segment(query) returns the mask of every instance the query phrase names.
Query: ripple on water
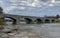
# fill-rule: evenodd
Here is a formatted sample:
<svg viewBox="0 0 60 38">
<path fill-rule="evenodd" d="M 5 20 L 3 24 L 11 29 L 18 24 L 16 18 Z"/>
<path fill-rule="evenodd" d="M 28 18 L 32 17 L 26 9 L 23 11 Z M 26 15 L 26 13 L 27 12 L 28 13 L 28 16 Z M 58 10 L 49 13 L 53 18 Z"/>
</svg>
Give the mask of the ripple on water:
<svg viewBox="0 0 60 38">
<path fill-rule="evenodd" d="M 18 25 L 19 27 L 19 29 L 25 29 L 26 30 L 27 29 L 34 32 L 38 34 L 38 35 L 42 35 L 46 37 L 44 38 L 60 38 L 60 24 L 56 23 L 52 23 L 48 24 L 24 24 L 20 25 L 22 24 Z M 30 29 L 31 29 L 32 30 L 30 30 Z"/>
</svg>

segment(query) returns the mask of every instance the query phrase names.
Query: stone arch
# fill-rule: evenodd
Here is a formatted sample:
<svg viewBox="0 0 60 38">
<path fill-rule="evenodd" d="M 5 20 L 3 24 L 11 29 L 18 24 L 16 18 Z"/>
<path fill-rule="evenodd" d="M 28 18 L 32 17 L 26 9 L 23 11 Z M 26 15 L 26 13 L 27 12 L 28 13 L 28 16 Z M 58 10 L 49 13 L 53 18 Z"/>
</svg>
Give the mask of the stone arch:
<svg viewBox="0 0 60 38">
<path fill-rule="evenodd" d="M 50 19 L 45 19 L 45 23 L 50 23 Z"/>
<path fill-rule="evenodd" d="M 24 18 L 26 23 L 28 24 L 32 23 L 32 19 L 28 18 Z"/>
<path fill-rule="evenodd" d="M 52 21 L 53 24 L 55 21 L 55 19 L 50 20 Z"/>
<path fill-rule="evenodd" d="M 36 19 L 36 23 L 42 23 L 43 22 L 42 19 Z"/>
<path fill-rule="evenodd" d="M 9 18 L 13 20 L 13 24 L 16 24 L 16 19 L 11 17 L 3 17 L 5 18 Z"/>
</svg>

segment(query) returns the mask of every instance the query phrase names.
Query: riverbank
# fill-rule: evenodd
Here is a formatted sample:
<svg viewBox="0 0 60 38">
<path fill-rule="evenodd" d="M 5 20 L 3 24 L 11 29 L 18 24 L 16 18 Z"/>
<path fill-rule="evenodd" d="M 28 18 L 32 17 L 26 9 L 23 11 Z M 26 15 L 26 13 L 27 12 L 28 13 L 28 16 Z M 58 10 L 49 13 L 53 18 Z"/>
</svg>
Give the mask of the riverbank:
<svg viewBox="0 0 60 38">
<path fill-rule="evenodd" d="M 0 34 L 0 38 L 41 38 L 43 37 L 38 35 L 34 32 L 32 32 L 25 30 L 14 30 L 10 33 L 6 33 L 2 32 Z"/>
<path fill-rule="evenodd" d="M 43 37 L 43 38 L 60 38 L 60 23 L 46 23 L 46 24 L 19 24 L 19 25 L 15 25 L 13 26 L 13 25 L 6 25 L 4 30 L 3 33 L 5 33 L 2 35 L 7 34 L 7 36 L 9 36 L 9 37 L 11 36 L 11 37 L 14 37 L 15 38 L 16 35 L 17 33 L 17 36 L 18 36 L 17 38 L 19 37 L 19 34 L 21 33 L 21 36 L 22 36 L 22 33 L 25 33 L 23 34 L 24 37 L 24 34 L 26 35 L 27 34 L 27 36 L 29 36 L 29 33 L 31 33 L 33 35 L 35 34 L 36 36 L 39 36 L 37 38 L 39 37 L 40 38 L 40 37 Z M 25 37 L 28 38 L 28 37 Z M 10 34 L 12 34 L 10 35 Z M 12 36 L 12 35 L 14 35 Z M 16 33 L 16 34 L 15 34 Z M 15 35 L 14 34 L 15 34 Z M 34 37 L 35 37 L 35 36 Z"/>
</svg>

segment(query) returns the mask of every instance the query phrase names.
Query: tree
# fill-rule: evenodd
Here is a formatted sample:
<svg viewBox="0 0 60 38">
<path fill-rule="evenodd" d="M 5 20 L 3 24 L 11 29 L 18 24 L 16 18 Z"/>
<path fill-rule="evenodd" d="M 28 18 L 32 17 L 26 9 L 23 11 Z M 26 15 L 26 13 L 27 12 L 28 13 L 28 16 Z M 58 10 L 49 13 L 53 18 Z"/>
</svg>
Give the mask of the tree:
<svg viewBox="0 0 60 38">
<path fill-rule="evenodd" d="M 60 16 L 58 15 L 56 15 L 57 20 Z"/>
<path fill-rule="evenodd" d="M 0 13 L 3 13 L 3 10 L 1 6 L 0 9 Z"/>
<path fill-rule="evenodd" d="M 3 10 L 1 6 L 0 9 L 0 25 L 3 25 L 5 21 L 4 20 L 2 16 L 3 16 Z"/>
<path fill-rule="evenodd" d="M 3 10 L 1 6 L 0 9 L 0 18 L 3 14 Z"/>
</svg>

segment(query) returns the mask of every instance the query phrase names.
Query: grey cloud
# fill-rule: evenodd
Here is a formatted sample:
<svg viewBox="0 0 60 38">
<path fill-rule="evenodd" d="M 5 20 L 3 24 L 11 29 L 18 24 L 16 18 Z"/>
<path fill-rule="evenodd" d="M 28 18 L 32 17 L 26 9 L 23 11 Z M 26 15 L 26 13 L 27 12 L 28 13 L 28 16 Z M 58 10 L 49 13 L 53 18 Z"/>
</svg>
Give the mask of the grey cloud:
<svg viewBox="0 0 60 38">
<path fill-rule="evenodd" d="M 39 1 L 46 2 L 50 0 L 48 0 L 41 0 Z"/>
<path fill-rule="evenodd" d="M 53 15 L 56 14 L 57 11 L 60 12 L 60 9 L 57 9 L 60 8 L 60 7 L 56 7 L 54 6 L 54 9 L 53 9 L 50 7 L 48 8 L 48 6 L 47 7 L 46 6 L 42 6 L 41 8 L 40 7 L 32 7 L 32 6 L 27 6 L 27 5 L 20 5 L 21 6 L 26 8 L 25 10 L 21 10 L 21 9 L 15 9 L 15 8 L 10 10 L 10 11 L 8 11 L 10 14 L 17 14 L 17 15 L 27 15 L 30 16 L 31 14 L 32 16 L 43 16 L 43 15 L 47 14 L 47 15 Z M 37 0 L 41 2 L 46 3 L 46 2 L 49 2 L 50 0 Z M 20 0 L 20 1 L 27 1 L 27 2 L 31 2 L 35 0 Z M 10 8 L 9 5 L 6 6 L 4 6 L 4 9 L 6 9 L 6 8 Z M 48 10 L 53 10 L 50 12 Z M 19 5 L 17 5 L 17 8 Z M 22 3 L 19 3 L 22 4 Z M 7 11 L 7 10 L 4 10 Z M 41 10 L 41 9 L 43 9 Z M 25 14 L 25 13 L 27 13 Z M 42 13 L 44 13 L 42 14 Z M 50 14 L 50 13 L 52 13 Z M 58 0 L 59 1 L 59 0 Z M 7 2 L 8 3 L 8 2 Z M 4 4 L 5 4 L 5 3 Z M 60 4 L 59 4 L 60 5 Z M 46 7 L 46 8 L 45 7 Z M 45 9 L 44 8 L 45 8 Z M 59 13 L 58 13 L 59 14 Z M 37 14 L 37 15 L 36 15 Z"/>
</svg>

